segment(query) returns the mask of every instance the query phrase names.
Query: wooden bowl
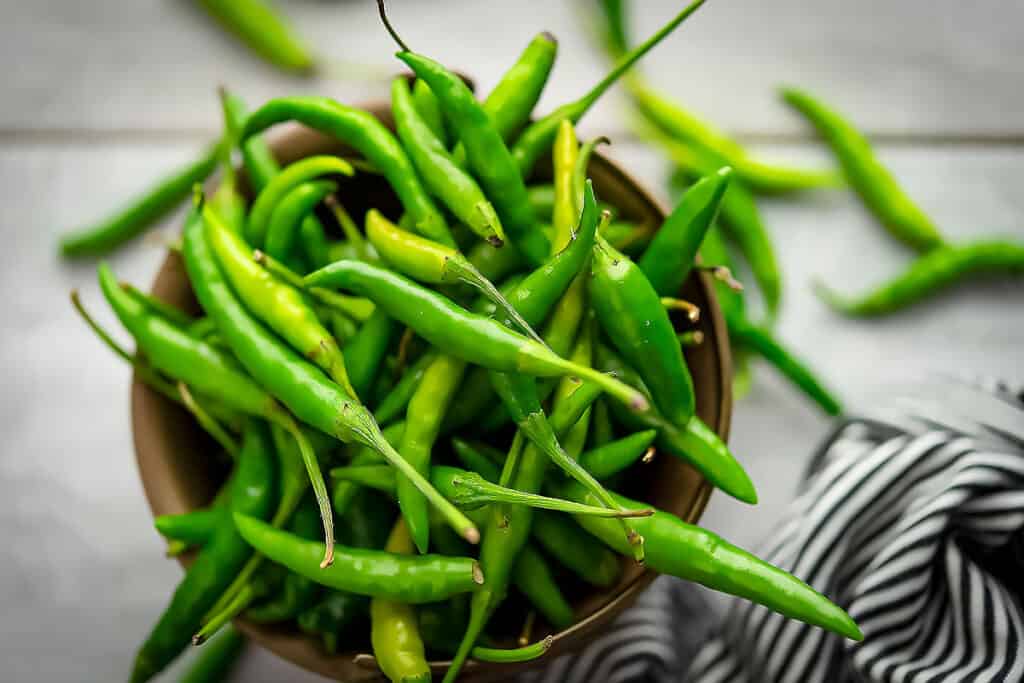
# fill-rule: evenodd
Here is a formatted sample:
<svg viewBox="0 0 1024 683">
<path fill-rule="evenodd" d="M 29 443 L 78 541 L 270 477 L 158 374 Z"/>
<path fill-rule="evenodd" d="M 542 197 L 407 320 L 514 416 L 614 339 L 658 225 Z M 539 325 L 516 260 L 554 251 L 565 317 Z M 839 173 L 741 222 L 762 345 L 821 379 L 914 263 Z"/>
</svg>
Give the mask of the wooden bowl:
<svg viewBox="0 0 1024 683">
<path fill-rule="evenodd" d="M 210 443 L 180 408 L 147 387 L 136 376 L 131 391 L 132 422 L 138 465 L 143 486 L 153 515 L 180 513 L 204 505 L 211 499 L 224 474 L 209 456 Z M 731 413 L 731 367 L 726 329 L 707 274 L 694 271 L 680 295 L 702 309 L 700 328 L 705 335 L 703 344 L 686 349 L 686 357 L 696 388 L 697 414 L 725 440 L 728 435 Z M 549 661 L 557 656 L 580 648 L 595 638 L 600 630 L 633 602 L 639 592 L 651 583 L 657 574 L 623 558 L 624 572 L 616 587 L 594 591 L 573 603 L 578 621 L 568 629 L 553 634 L 553 645 L 547 656 L 530 663 L 509 665 L 469 662 L 464 670 L 463 681 L 490 681 Z M 664 455 L 638 470 L 631 493 L 692 523 L 699 521 L 712 489 L 696 471 L 675 457 Z M 237 626 L 255 642 L 299 666 L 338 681 L 384 680 L 379 671 L 352 663 L 357 651 L 329 655 L 311 638 L 290 627 L 257 625 L 239 619 Z M 660 226 L 666 214 L 658 203 L 621 169 L 600 155 L 594 155 L 590 170 L 598 197 L 620 208 L 623 217 L 654 226 Z M 315 131 L 292 125 L 270 139 L 271 147 L 282 165 L 312 154 L 331 153 L 353 155 L 352 149 Z M 382 178 L 359 173 L 339 189 L 339 194 L 355 217 L 373 205 L 394 216 L 401 212 L 396 199 Z M 166 258 L 151 288 L 154 295 L 187 311 L 198 311 L 180 258 L 172 253 Z M 390 108 L 384 103 L 366 108 L 392 127 Z M 435 672 L 442 673 L 448 662 L 435 662 Z M 540 168 L 537 176 L 550 178 L 550 168 Z"/>
</svg>

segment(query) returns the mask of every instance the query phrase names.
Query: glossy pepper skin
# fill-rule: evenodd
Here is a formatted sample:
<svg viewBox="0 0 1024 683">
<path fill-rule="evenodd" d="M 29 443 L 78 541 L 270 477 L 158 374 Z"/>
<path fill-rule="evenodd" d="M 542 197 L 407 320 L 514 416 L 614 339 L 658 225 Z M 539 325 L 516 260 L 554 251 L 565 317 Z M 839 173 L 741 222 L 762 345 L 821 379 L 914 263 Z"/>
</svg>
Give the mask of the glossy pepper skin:
<svg viewBox="0 0 1024 683">
<path fill-rule="evenodd" d="M 301 184 L 294 188 L 280 200 L 271 215 L 266 234 L 265 249 L 268 254 L 277 259 L 284 261 L 292 257 L 295 244 L 300 238 L 304 242 L 311 240 L 323 243 L 314 266 L 318 267 L 328 262 L 323 232 L 308 234 L 304 231 L 305 221 L 325 198 L 336 191 L 338 187 L 333 181 L 320 180 Z"/>
<path fill-rule="evenodd" d="M 508 148 L 490 117 L 462 79 L 431 59 L 411 52 L 404 51 L 397 54 L 416 74 L 429 85 L 437 97 L 447 120 L 451 122 L 465 148 L 469 165 L 496 209 L 509 239 L 532 264 L 539 265 L 548 255 L 548 242 L 538 229 L 530 207 L 523 179 Z"/>
<path fill-rule="evenodd" d="M 863 637 L 858 627 L 845 611 L 792 575 L 763 561 L 706 530 L 689 524 L 666 512 L 657 512 L 651 517 L 637 520 L 638 531 L 646 538 L 648 549 L 647 558 L 648 566 L 656 571 L 699 583 L 713 589 L 754 601 L 788 617 L 821 627 L 855 641 L 860 641 Z M 629 551 L 616 527 L 605 520 L 581 516 L 576 519 L 584 528 L 621 553 Z M 566 483 L 557 487 L 560 494 L 569 499 L 583 501 L 591 496 L 575 483 Z M 623 506 L 643 506 L 637 502 L 618 495 Z"/>
<path fill-rule="evenodd" d="M 430 127 L 420 116 L 405 78 L 397 78 L 391 83 L 392 107 L 398 136 L 423 181 L 434 196 L 477 235 L 497 246 L 502 246 L 505 240 L 502 224 L 495 209 L 474 178 L 455 163 L 443 142 L 433 132 Z"/>
<path fill-rule="evenodd" d="M 273 561 L 324 586 L 357 594 L 416 604 L 441 600 L 456 594 L 477 590 L 483 581 L 478 564 L 470 558 L 456 558 L 437 555 L 401 556 L 386 552 L 337 546 L 334 564 L 321 570 L 320 561 L 324 552 L 323 543 L 306 540 L 277 529 L 253 517 L 239 514 L 235 516 L 235 523 L 241 536 L 258 551 Z"/>
<path fill-rule="evenodd" d="M 131 680 L 136 683 L 148 680 L 161 671 L 188 645 L 204 614 L 230 582 L 251 554 L 251 549 L 238 533 L 231 518 L 226 516 L 210 541 L 198 555 L 174 593 L 169 605 L 137 654 Z M 251 420 L 247 427 L 236 471 L 232 478 L 231 511 L 256 519 L 268 517 L 273 509 L 275 476 L 272 449 L 266 428 Z"/>
<path fill-rule="evenodd" d="M 404 460 L 384 438 L 369 412 L 338 385 L 332 382 L 316 367 L 282 344 L 244 309 L 228 285 L 207 242 L 201 213 L 194 210 L 186 224 L 183 252 L 191 283 L 202 306 L 217 323 L 219 330 L 240 361 L 255 378 L 270 389 L 302 421 L 345 442 L 355 441 L 375 449 L 390 463 L 419 484 L 424 493 L 462 533 L 474 538 L 477 532 L 470 522 L 434 491 L 428 482 Z"/>
<path fill-rule="evenodd" d="M 431 674 L 415 611 L 411 605 L 381 598 L 373 598 L 370 603 L 371 639 L 374 654 L 381 671 L 394 683 L 418 683 L 431 681 Z M 413 542 L 403 520 L 398 520 L 384 549 L 393 554 L 408 555 L 414 552 Z"/>
<path fill-rule="evenodd" d="M 421 184 L 412 165 L 397 139 L 377 119 L 367 112 L 341 104 L 328 98 L 316 97 L 292 97 L 271 100 L 250 115 L 241 136 L 243 140 L 278 123 L 293 120 L 338 138 L 353 146 L 371 163 L 382 172 L 397 194 L 417 232 L 443 244 L 455 245 L 446 221 Z"/>
<path fill-rule="evenodd" d="M 925 251 L 942 245 L 944 240 L 932 221 L 916 203 L 908 196 L 888 169 L 878 160 L 866 138 L 845 118 L 806 92 L 792 88 L 783 88 L 782 100 L 805 117 L 832 148 L 849 182 L 867 207 L 893 236 L 916 250 Z"/>
<path fill-rule="evenodd" d="M 373 313 L 359 329 L 355 335 L 344 344 L 343 353 L 349 378 L 356 397 L 363 398 L 367 396 L 373 381 L 376 376 L 395 332 L 395 323 L 382 311 L 375 309 Z"/>
<path fill-rule="evenodd" d="M 816 292 L 829 306 L 845 315 L 853 317 L 869 317 L 885 315 L 905 308 L 969 276 L 988 275 L 1019 275 L 1024 273 L 1024 244 L 1007 241 L 980 241 L 963 245 L 947 245 L 936 247 L 918 258 L 905 270 L 894 278 L 857 298 L 847 298 L 819 285 Z"/>
<path fill-rule="evenodd" d="M 684 425 L 695 413 L 695 396 L 692 379 L 685 362 L 673 326 L 657 293 L 640 268 L 629 259 L 602 240 L 599 236 L 593 252 L 590 283 L 591 301 L 598 320 L 612 342 L 640 375 L 649 389 L 660 412 L 677 425 Z"/>
</svg>

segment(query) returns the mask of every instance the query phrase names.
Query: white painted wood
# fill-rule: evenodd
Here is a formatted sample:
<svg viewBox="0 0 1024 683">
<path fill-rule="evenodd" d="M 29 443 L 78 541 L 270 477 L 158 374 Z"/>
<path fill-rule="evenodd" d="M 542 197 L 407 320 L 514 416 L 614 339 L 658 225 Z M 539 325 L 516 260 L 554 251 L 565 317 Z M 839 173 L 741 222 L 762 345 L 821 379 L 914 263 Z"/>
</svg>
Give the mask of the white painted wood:
<svg viewBox="0 0 1024 683">
<path fill-rule="evenodd" d="M 1018 136 L 1024 135 L 1024 91 L 1017 86 L 1024 76 L 1024 44 L 1018 30 L 1024 22 L 1024 3 L 1000 0 L 979 5 L 951 0 L 780 1 L 767 4 L 751 0 L 713 0 L 650 56 L 646 67 L 656 83 L 727 128 L 755 134 L 797 134 L 805 131 L 799 120 L 775 101 L 774 88 L 785 81 L 814 89 L 846 111 L 866 129 L 891 134 Z M 234 87 L 255 103 L 281 93 L 319 93 L 354 102 L 386 92 L 382 84 L 358 83 L 350 70 L 315 82 L 281 76 L 237 46 L 187 0 L 65 2 L 61 0 L 0 0 L 0 57 L 7 68 L 0 78 L 0 129 L 215 130 L 219 121 L 213 90 L 221 82 Z M 395 22 L 410 44 L 477 78 L 482 90 L 488 90 L 535 32 L 548 28 L 560 38 L 561 56 L 541 108 L 547 110 L 595 82 L 606 67 L 584 37 L 582 0 L 501 2 L 404 0 L 391 3 Z M 360 62 L 390 73 L 399 66 L 370 0 L 329 2 L 291 0 L 279 2 L 305 37 L 332 62 Z M 634 1 L 636 36 L 647 35 L 683 3 L 665 0 Z M 605 102 L 588 119 L 596 131 L 620 128 L 613 102 Z"/>
</svg>

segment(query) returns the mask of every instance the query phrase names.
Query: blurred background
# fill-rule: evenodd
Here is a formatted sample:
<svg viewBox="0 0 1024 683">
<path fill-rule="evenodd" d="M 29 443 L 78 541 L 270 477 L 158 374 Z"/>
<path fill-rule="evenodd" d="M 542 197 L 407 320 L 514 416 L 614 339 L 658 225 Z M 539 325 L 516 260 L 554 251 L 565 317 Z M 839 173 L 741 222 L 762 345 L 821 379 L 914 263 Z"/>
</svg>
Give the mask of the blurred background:
<svg viewBox="0 0 1024 683">
<path fill-rule="evenodd" d="M 65 263 L 57 256 L 57 235 L 102 215 L 175 165 L 189 160 L 220 131 L 216 85 L 227 84 L 254 105 L 274 95 L 316 93 L 354 104 L 387 96 L 386 76 L 399 70 L 372 1 L 281 0 L 277 4 L 330 66 L 312 79 L 284 76 L 253 56 L 187 0 L 0 1 L 0 212 L 4 243 L 0 253 L 3 299 L 0 489 L 0 656 L 6 681 L 117 680 L 126 676 L 137 641 L 159 613 L 181 570 L 164 556 L 136 474 L 128 414 L 129 371 L 93 338 L 72 312 L 66 294 L 75 286 L 107 323 L 113 319 L 98 303 L 93 261 Z M 816 0 L 712 0 L 643 63 L 652 84 L 730 132 L 766 158 L 816 165 L 832 162 L 803 121 L 780 104 L 775 90 L 783 83 L 804 86 L 849 115 L 876 142 L 880 157 L 951 240 L 1024 234 L 1024 3 L 993 0 L 982 5 L 947 0 Z M 795 198 L 760 201 L 784 271 L 784 297 L 777 332 L 814 367 L 854 413 L 871 412 L 898 386 L 964 373 L 1024 379 L 1024 289 L 1008 281 L 966 284 L 904 312 L 878 321 L 853 321 L 837 317 L 810 293 L 809 282 L 819 276 L 842 291 L 859 292 L 903 269 L 910 254 L 883 232 L 847 191 L 822 191 Z M 561 41 L 558 61 L 539 108 L 544 112 L 587 89 L 607 68 L 587 34 L 581 0 L 437 1 L 392 0 L 390 16 L 411 45 L 472 76 L 486 93 L 534 33 L 547 28 Z M 762 503 L 754 510 L 717 494 L 702 523 L 746 547 L 757 548 L 792 498 L 807 460 L 832 423 L 769 367 L 756 363 L 752 390 L 734 405 L 731 446 L 758 485 Z M 581 122 L 580 137 L 610 136 L 609 154 L 667 204 L 666 161 L 629 133 L 615 92 Z M 147 285 L 163 257 L 163 246 L 154 239 L 138 239 L 111 259 L 120 277 Z M 284 663 L 252 649 L 237 674 L 239 680 L 314 680 Z M 649 34 L 684 3 L 663 0 L 633 2 L 634 36 Z M 178 231 L 180 215 L 161 224 L 167 237 Z"/>
</svg>

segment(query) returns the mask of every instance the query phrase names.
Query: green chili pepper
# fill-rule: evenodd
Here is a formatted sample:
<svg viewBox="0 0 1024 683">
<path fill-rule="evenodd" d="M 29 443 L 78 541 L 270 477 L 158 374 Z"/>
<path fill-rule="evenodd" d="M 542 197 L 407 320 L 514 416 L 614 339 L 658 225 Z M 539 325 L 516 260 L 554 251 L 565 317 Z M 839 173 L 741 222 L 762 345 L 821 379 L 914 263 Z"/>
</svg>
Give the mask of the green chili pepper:
<svg viewBox="0 0 1024 683">
<path fill-rule="evenodd" d="M 207 313 L 216 320 L 221 333 L 244 367 L 262 384 L 268 387 L 302 421 L 345 442 L 355 441 L 371 447 L 420 486 L 422 491 L 456 529 L 470 540 L 478 538 L 478 532 L 468 520 L 438 494 L 423 477 L 402 458 L 384 438 L 369 412 L 338 385 L 328 380 L 319 369 L 282 344 L 248 314 L 228 285 L 206 240 L 202 213 L 198 207 L 190 215 L 185 228 L 184 253 L 186 265 L 194 291 Z M 330 518 L 329 500 L 313 453 L 303 455 L 327 526 Z"/>
<path fill-rule="evenodd" d="M 189 568 L 165 611 L 137 654 L 131 680 L 137 682 L 148 680 L 161 671 L 184 649 L 199 626 L 200 619 L 241 567 L 251 552 L 236 530 L 230 517 L 225 517 L 212 538 Z M 268 516 L 273 508 L 274 476 L 269 436 L 254 420 L 248 425 L 235 473 L 232 478 L 231 510 L 252 519 Z"/>
<path fill-rule="evenodd" d="M 211 538 L 217 526 L 225 514 L 225 510 L 214 507 L 210 507 L 179 514 L 161 515 L 154 519 L 154 525 L 157 531 L 164 537 L 169 540 L 181 541 L 190 546 L 202 546 Z"/>
<path fill-rule="evenodd" d="M 672 296 L 678 294 L 693 265 L 699 248 L 709 228 L 713 225 L 719 207 L 732 176 L 732 170 L 727 166 L 702 179 L 689 188 L 655 235 L 637 263 L 659 296 Z"/>
<path fill-rule="evenodd" d="M 485 277 L 457 250 L 402 230 L 388 220 L 377 209 L 371 209 L 366 216 L 366 236 L 385 262 L 400 272 L 418 281 L 433 284 L 466 284 L 476 289 L 492 302 L 525 333 L 540 341 L 530 326 L 492 283 Z"/>
<path fill-rule="evenodd" d="M 319 320 L 300 292 L 288 285 L 280 282 L 253 260 L 250 249 L 240 237 L 226 228 L 207 206 L 203 209 L 206 238 L 220 265 L 239 298 L 253 314 L 284 338 L 297 351 L 320 367 L 350 395 L 356 394 L 349 382 L 342 353 L 333 337 Z"/>
<path fill-rule="evenodd" d="M 303 242 L 312 236 L 317 242 L 321 241 L 313 234 L 309 235 L 305 233 L 305 219 L 324 198 L 337 190 L 337 183 L 330 181 L 316 181 L 301 184 L 290 190 L 278 203 L 272 212 L 266 233 L 265 250 L 270 256 L 280 260 L 286 260 L 291 254 L 301 226 Z M 318 259 L 318 263 L 327 263 L 327 257 L 325 252 L 322 259 Z"/>
<path fill-rule="evenodd" d="M 657 429 L 659 434 L 657 442 L 661 449 L 690 463 L 710 482 L 724 492 L 744 502 L 754 504 L 757 500 L 757 494 L 749 477 L 718 436 L 695 415 L 682 425 L 677 425 L 654 411 L 641 415 L 634 416 L 619 410 L 617 405 L 610 405 L 618 419 L 634 429 Z M 602 343 L 597 348 L 599 365 L 608 372 L 613 372 L 635 386 L 642 386 L 643 382 L 634 370 Z"/>
<path fill-rule="evenodd" d="M 485 242 L 480 242 L 469 249 L 467 257 L 477 270 L 488 279 L 494 282 L 502 279 L 522 267 L 524 260 L 520 253 L 513 244 L 506 243 L 503 247 L 499 248 Z"/>
<path fill-rule="evenodd" d="M 251 136 L 243 142 L 240 140 L 248 112 L 244 101 L 237 95 L 222 87 L 219 91 L 224 112 L 228 122 L 228 128 L 235 143 L 240 145 L 244 165 L 249 183 L 253 189 L 257 193 L 265 187 L 272 177 L 280 172 L 280 167 L 269 147 L 260 136 Z"/>
<path fill-rule="evenodd" d="M 520 552 L 512 571 L 512 583 L 531 603 L 552 627 L 561 630 L 569 627 L 574 621 L 573 609 L 562 593 L 548 565 L 539 552 L 530 545 L 526 545 Z M 474 648 L 471 657 L 479 659 L 478 648 Z"/>
<path fill-rule="evenodd" d="M 218 638 L 217 637 L 207 644 L 181 679 L 179 683 L 221 683 L 227 679 L 240 656 L 246 643 L 246 637 L 229 625 Z"/>
<path fill-rule="evenodd" d="M 884 315 L 904 308 L 968 276 L 977 275 L 1024 274 L 1024 245 L 1007 241 L 979 241 L 970 244 L 938 246 L 918 258 L 899 275 L 858 298 L 846 298 L 818 284 L 815 292 L 833 309 L 851 317 L 868 317 Z"/>
<path fill-rule="evenodd" d="M 397 56 L 428 84 L 437 97 L 447 120 L 451 122 L 465 148 L 469 165 L 496 209 L 504 229 L 510 240 L 531 264 L 540 265 L 549 253 L 547 241 L 538 229 L 530 207 L 523 180 L 509 150 L 489 115 L 475 97 L 463 80 L 433 60 L 408 51 L 401 51 Z"/>
<path fill-rule="evenodd" d="M 890 172 L 875 156 L 868 141 L 851 123 L 807 93 L 793 88 L 782 89 L 782 99 L 806 118 L 830 146 L 850 183 L 867 207 L 893 236 L 919 251 L 925 251 L 942 245 L 944 240 L 932 221 L 924 212 L 905 192 Z"/>
<path fill-rule="evenodd" d="M 395 325 L 383 311 L 375 310 L 354 336 L 343 346 L 343 354 L 346 359 L 346 365 L 351 384 L 357 396 L 366 396 L 382 362 L 395 329 Z"/>
<path fill-rule="evenodd" d="M 196 323 L 197 319 L 185 313 L 180 309 L 140 290 L 129 283 L 122 282 L 121 287 L 127 294 L 149 309 L 154 313 L 166 319 L 171 323 L 179 327 L 189 329 Z"/>
<path fill-rule="evenodd" d="M 459 438 L 452 438 L 453 450 L 460 461 L 471 471 L 481 475 L 488 481 L 497 482 L 500 476 L 500 471 L 497 464 L 481 452 L 486 448 L 485 444 L 471 444 Z M 502 459 L 505 454 L 501 454 Z M 501 462 L 500 458 L 497 462 Z"/>
<path fill-rule="evenodd" d="M 611 71 L 596 85 L 578 99 L 561 106 L 549 114 L 529 125 L 523 132 L 513 146 L 511 151 L 524 178 L 531 176 L 533 168 L 539 158 L 550 150 L 561 121 L 566 119 L 576 123 L 607 90 L 642 57 L 671 33 L 703 4 L 705 0 L 695 0 L 643 43 L 621 57 Z"/>
<path fill-rule="evenodd" d="M 432 131 L 430 127 L 419 115 L 407 82 L 404 78 L 396 78 L 392 84 L 392 106 L 398 136 L 422 179 L 434 196 L 477 235 L 499 248 L 505 241 L 504 229 L 495 209 L 473 178 L 454 162 L 445 145 Z"/>
<path fill-rule="evenodd" d="M 324 543 L 301 539 L 249 516 L 235 515 L 235 522 L 241 536 L 262 554 L 293 571 L 327 587 L 354 593 L 416 604 L 441 600 L 457 593 L 475 591 L 483 582 L 480 566 L 472 559 L 430 555 L 404 557 L 385 552 L 337 546 L 333 565 L 320 568 L 320 559 L 324 554 Z"/>
<path fill-rule="evenodd" d="M 325 175 L 335 175 L 350 176 L 354 174 L 352 166 L 347 162 L 335 156 L 327 155 L 318 155 L 304 158 L 292 164 L 270 179 L 266 186 L 260 191 L 252 205 L 245 231 L 246 240 L 257 249 L 264 247 L 273 214 L 285 197 L 301 185 Z"/>
<path fill-rule="evenodd" d="M 473 363 L 504 372 L 519 372 L 540 376 L 559 376 L 571 374 L 588 379 L 634 410 L 645 411 L 648 402 L 633 389 L 626 387 L 612 377 L 572 363 L 558 356 L 541 344 L 517 333 L 496 321 L 484 316 L 465 311 L 444 297 L 420 286 L 397 274 L 372 265 L 353 261 L 339 261 L 307 276 L 306 281 L 308 285 L 344 288 L 371 299 L 390 316 L 406 325 L 439 349 Z"/>
<path fill-rule="evenodd" d="M 570 241 L 579 216 L 576 195 L 573 183 L 579 151 L 579 144 L 572 121 L 564 119 L 560 124 L 553 146 L 552 156 L 553 162 L 553 182 L 555 194 L 551 220 L 554 232 L 551 246 L 555 253 L 562 249 Z"/>
<path fill-rule="evenodd" d="M 660 412 L 677 425 L 684 425 L 695 413 L 695 396 L 692 381 L 670 320 L 655 290 L 638 266 L 598 236 L 593 253 L 590 285 L 593 308 L 601 325 L 617 348 L 638 371 L 650 390 Z"/>
<path fill-rule="evenodd" d="M 226 29 L 238 37 L 251 49 L 268 62 L 286 71 L 309 72 L 315 67 L 314 60 L 308 49 L 294 31 L 285 18 L 271 6 L 261 0 L 199 0 L 200 4 Z"/>
<path fill-rule="evenodd" d="M 465 369 L 465 362 L 451 356 L 439 354 L 428 365 L 421 380 L 409 401 L 401 444 L 401 452 L 408 462 L 424 476 L 431 476 L 431 452 L 449 404 L 454 398 Z M 400 476 L 397 480 L 397 494 L 400 508 L 408 526 L 408 531 L 420 553 L 427 552 L 429 540 L 429 510 L 426 499 L 406 478 Z"/>
<path fill-rule="evenodd" d="M 657 436 L 657 430 L 643 430 L 617 440 L 610 441 L 583 453 L 580 457 L 580 461 L 584 468 L 599 480 L 607 479 L 630 466 L 639 459 L 653 453 L 651 446 Z"/>
<path fill-rule="evenodd" d="M 431 680 L 431 671 L 426 659 L 424 643 L 419 631 L 416 613 L 411 605 L 381 598 L 375 598 L 370 601 L 371 641 L 374 654 L 381 670 L 393 683 L 418 683 Z M 412 538 L 403 520 L 398 520 L 385 547 L 388 552 L 400 555 L 411 555 L 414 550 Z"/>
<path fill-rule="evenodd" d="M 133 238 L 166 215 L 187 197 L 194 184 L 202 182 L 214 172 L 220 158 L 220 147 L 223 142 L 210 147 L 196 160 L 172 173 L 132 200 L 114 214 L 94 224 L 64 235 L 60 241 L 60 250 L 63 257 L 77 257 L 102 255 Z"/>
<path fill-rule="evenodd" d="M 398 141 L 377 119 L 367 112 L 343 105 L 328 98 L 312 97 L 273 98 L 250 116 L 242 135 L 242 140 L 277 123 L 293 120 L 339 138 L 354 147 L 370 162 L 383 173 L 399 197 L 417 232 L 433 240 L 454 247 L 454 242 L 444 218 L 422 187 L 413 167 Z"/>
<path fill-rule="evenodd" d="M 361 322 L 368 320 L 375 310 L 374 304 L 369 300 L 356 297 L 350 297 L 322 288 L 305 288 L 303 277 L 266 253 L 256 249 L 252 254 L 252 259 L 268 271 L 276 278 L 296 289 L 303 290 L 308 294 L 318 303 L 334 312 L 343 314 L 347 318 Z"/>
<path fill-rule="evenodd" d="M 754 601 L 790 618 L 821 627 L 855 641 L 860 641 L 863 637 L 858 627 L 846 612 L 797 578 L 759 559 L 707 530 L 688 524 L 667 512 L 656 512 L 654 516 L 637 521 L 638 530 L 644 535 L 649 547 L 648 566 L 656 571 L 699 583 L 707 587 Z M 588 531 L 619 552 L 629 552 L 619 533 L 608 521 L 590 517 L 580 517 L 576 519 Z M 583 501 L 590 498 L 590 494 L 574 483 L 568 482 L 557 487 L 560 493 L 571 499 Z M 621 496 L 617 496 L 624 506 L 643 505 Z"/>
<path fill-rule="evenodd" d="M 436 357 L 436 353 L 429 351 L 424 354 L 404 372 L 399 380 L 377 406 L 374 415 L 379 424 L 387 424 L 403 413 L 411 398 L 422 380 L 426 370 Z"/>
<path fill-rule="evenodd" d="M 430 88 L 424 81 L 416 79 L 411 92 L 412 100 L 419 117 L 446 149 L 450 146 L 448 133 L 441 109 L 436 97 Z"/>
</svg>

